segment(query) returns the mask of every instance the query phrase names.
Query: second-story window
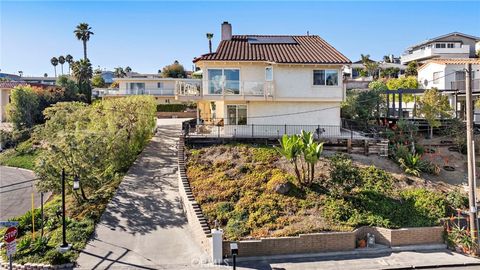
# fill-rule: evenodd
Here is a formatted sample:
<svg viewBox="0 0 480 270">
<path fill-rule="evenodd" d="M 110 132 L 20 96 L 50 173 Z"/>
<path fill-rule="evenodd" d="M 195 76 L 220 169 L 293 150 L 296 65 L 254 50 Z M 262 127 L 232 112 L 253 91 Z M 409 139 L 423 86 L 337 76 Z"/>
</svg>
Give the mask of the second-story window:
<svg viewBox="0 0 480 270">
<path fill-rule="evenodd" d="M 164 86 L 163 82 L 157 82 L 157 88 L 159 89 L 163 89 L 164 87 Z"/>
<path fill-rule="evenodd" d="M 435 46 L 435 48 L 446 48 L 446 44 L 444 43 L 436 43 Z"/>
<path fill-rule="evenodd" d="M 240 69 L 208 69 L 208 84 L 209 94 L 239 94 L 240 90 Z"/>
<path fill-rule="evenodd" d="M 324 86 L 337 86 L 338 84 L 338 71 L 336 70 L 314 70 L 313 73 L 313 85 Z"/>
<path fill-rule="evenodd" d="M 454 46 L 455 48 L 454 43 L 448 43 L 447 46 L 447 48 L 454 48 Z"/>
</svg>

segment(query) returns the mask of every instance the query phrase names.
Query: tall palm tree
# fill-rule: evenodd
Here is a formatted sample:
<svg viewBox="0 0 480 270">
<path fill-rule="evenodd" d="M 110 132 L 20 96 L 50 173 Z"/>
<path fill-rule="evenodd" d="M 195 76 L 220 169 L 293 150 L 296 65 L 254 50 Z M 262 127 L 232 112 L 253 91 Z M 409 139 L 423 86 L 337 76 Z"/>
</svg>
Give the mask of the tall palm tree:
<svg viewBox="0 0 480 270">
<path fill-rule="evenodd" d="M 56 57 L 52 57 L 51 59 L 51 63 L 54 67 L 54 71 L 55 77 L 57 77 L 56 68 L 57 64 L 58 66 L 59 61 Z"/>
<path fill-rule="evenodd" d="M 61 69 L 62 75 L 64 75 L 63 70 L 63 64 L 64 64 L 66 60 L 64 56 L 59 56 L 58 59 L 59 64 L 61 65 Z"/>
<path fill-rule="evenodd" d="M 213 33 L 206 33 L 206 36 L 209 42 L 209 52 L 212 53 L 212 39 L 214 35 Z"/>
<path fill-rule="evenodd" d="M 89 23 L 79 23 L 81 24 L 77 25 L 75 31 L 74 29 L 74 33 L 77 39 L 82 41 L 83 45 L 84 53 L 84 60 L 87 60 L 87 42 L 89 41 L 90 37 L 90 36 L 94 34 L 91 30 L 91 27 L 87 24 Z"/>
<path fill-rule="evenodd" d="M 23 71 L 18 71 L 20 77 L 24 76 L 23 75 Z"/>
<path fill-rule="evenodd" d="M 73 64 L 73 57 L 69 54 L 67 54 L 65 58 L 65 59 L 69 66 L 69 70 L 68 74 L 70 75 L 71 67 L 72 62 Z"/>
<path fill-rule="evenodd" d="M 132 71 L 131 67 L 128 66 L 124 69 L 126 73 L 130 73 Z"/>
</svg>

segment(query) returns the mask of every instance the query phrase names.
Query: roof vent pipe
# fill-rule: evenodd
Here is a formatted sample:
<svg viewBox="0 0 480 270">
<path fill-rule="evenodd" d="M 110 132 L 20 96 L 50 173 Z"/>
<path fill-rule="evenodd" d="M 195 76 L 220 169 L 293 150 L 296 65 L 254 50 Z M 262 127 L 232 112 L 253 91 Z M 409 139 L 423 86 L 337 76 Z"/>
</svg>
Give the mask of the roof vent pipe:
<svg viewBox="0 0 480 270">
<path fill-rule="evenodd" d="M 221 39 L 222 41 L 227 40 L 231 40 L 232 36 L 232 25 L 226 21 L 224 21 L 221 26 Z"/>
</svg>

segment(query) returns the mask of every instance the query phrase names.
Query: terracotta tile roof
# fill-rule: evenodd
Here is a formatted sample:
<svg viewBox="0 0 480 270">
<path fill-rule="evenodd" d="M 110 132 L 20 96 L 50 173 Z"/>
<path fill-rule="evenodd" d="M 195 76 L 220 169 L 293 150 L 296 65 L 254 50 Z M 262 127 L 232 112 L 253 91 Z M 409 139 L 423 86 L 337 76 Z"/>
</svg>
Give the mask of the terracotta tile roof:
<svg viewBox="0 0 480 270">
<path fill-rule="evenodd" d="M 438 59 L 433 59 L 428 61 L 427 63 L 447 64 L 452 64 L 456 65 L 465 64 L 473 64 L 480 65 L 480 59 L 478 58 L 436 58 Z"/>
<path fill-rule="evenodd" d="M 28 84 L 24 82 L 8 81 L 6 82 L 0 82 L 0 88 L 7 89 L 9 88 L 13 88 L 20 85 L 26 85 Z"/>
<path fill-rule="evenodd" d="M 205 54 L 199 57 L 195 58 L 193 62 L 204 61 L 264 61 L 280 63 L 320 64 L 348 64 L 352 62 L 324 40 L 317 35 L 301 36 L 276 36 L 254 35 L 234 35 L 231 40 L 227 40 L 221 41 L 215 53 Z"/>
</svg>

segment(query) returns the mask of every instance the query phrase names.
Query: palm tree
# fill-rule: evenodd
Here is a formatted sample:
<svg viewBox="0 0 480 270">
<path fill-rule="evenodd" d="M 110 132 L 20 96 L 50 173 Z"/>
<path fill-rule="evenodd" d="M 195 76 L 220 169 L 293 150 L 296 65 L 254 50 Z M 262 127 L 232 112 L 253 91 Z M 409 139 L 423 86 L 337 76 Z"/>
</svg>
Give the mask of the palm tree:
<svg viewBox="0 0 480 270">
<path fill-rule="evenodd" d="M 65 59 L 69 66 L 69 74 L 70 76 L 71 65 L 73 62 L 73 57 L 69 54 L 67 54 L 65 58 Z"/>
<path fill-rule="evenodd" d="M 90 80 L 93 76 L 93 72 L 91 64 L 89 60 L 88 59 L 86 60 L 82 59 L 78 61 L 77 61 L 72 64 L 72 73 L 73 77 L 77 82 L 79 86 L 80 92 L 80 93 L 85 95 L 88 103 L 92 102 L 91 101 L 91 97 Z"/>
<path fill-rule="evenodd" d="M 55 77 L 57 77 L 56 68 L 57 64 L 58 66 L 59 61 L 56 57 L 52 57 L 51 59 L 51 63 L 54 67 L 54 71 Z"/>
<path fill-rule="evenodd" d="M 23 75 L 23 71 L 18 71 L 18 72 L 21 78 Z"/>
<path fill-rule="evenodd" d="M 126 76 L 127 75 L 125 71 L 122 67 L 118 67 L 114 69 L 114 77 L 118 78 L 122 78 Z"/>
<path fill-rule="evenodd" d="M 94 34 L 91 30 L 91 27 L 87 24 L 89 23 L 79 23 L 81 24 L 77 25 L 75 31 L 74 29 L 74 33 L 77 39 L 82 41 L 83 45 L 84 53 L 84 60 L 87 60 L 87 42 L 89 41 L 90 37 L 90 36 Z"/>
<path fill-rule="evenodd" d="M 130 73 L 132 71 L 131 67 L 128 66 L 124 69 L 126 73 Z"/>
<path fill-rule="evenodd" d="M 214 33 L 206 33 L 206 36 L 209 42 L 209 52 L 212 53 L 212 41 L 211 41 L 214 35 L 212 34 Z"/>
<path fill-rule="evenodd" d="M 47 73 L 43 73 L 45 74 L 43 75 L 45 78 L 49 76 L 48 75 Z"/>
<path fill-rule="evenodd" d="M 66 60 L 64 56 L 59 56 L 58 59 L 58 61 L 61 66 L 62 75 L 64 75 L 63 70 L 63 64 L 64 64 Z"/>
</svg>

